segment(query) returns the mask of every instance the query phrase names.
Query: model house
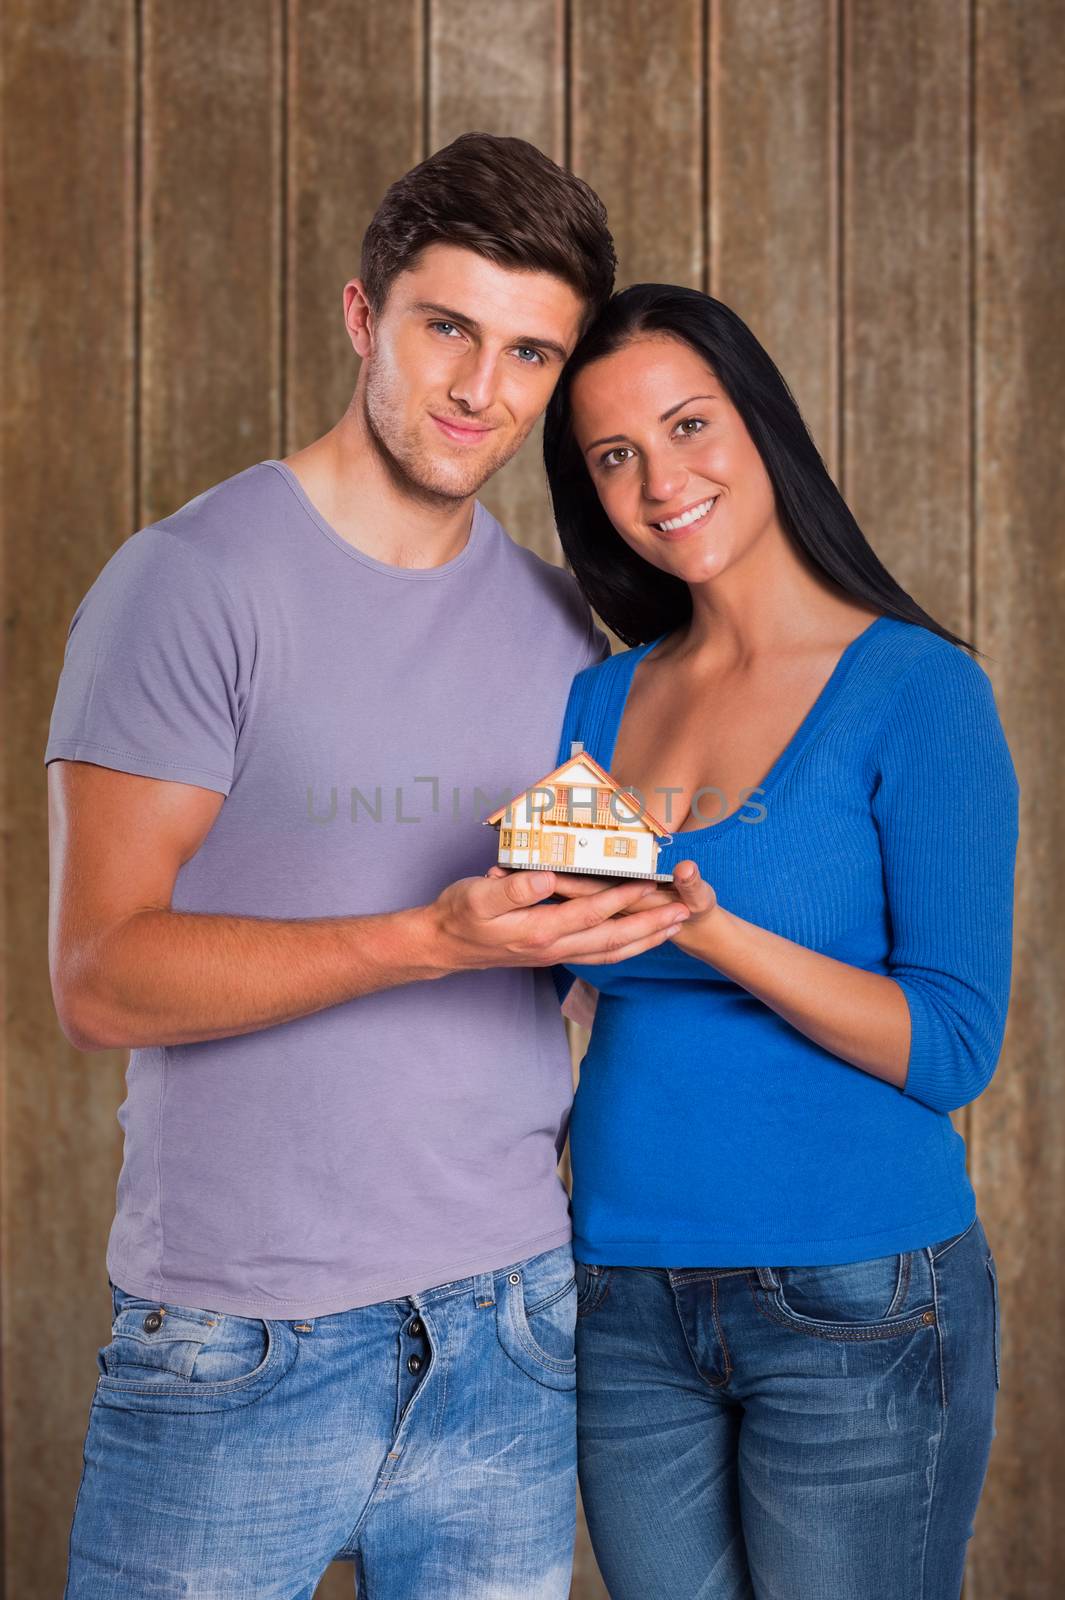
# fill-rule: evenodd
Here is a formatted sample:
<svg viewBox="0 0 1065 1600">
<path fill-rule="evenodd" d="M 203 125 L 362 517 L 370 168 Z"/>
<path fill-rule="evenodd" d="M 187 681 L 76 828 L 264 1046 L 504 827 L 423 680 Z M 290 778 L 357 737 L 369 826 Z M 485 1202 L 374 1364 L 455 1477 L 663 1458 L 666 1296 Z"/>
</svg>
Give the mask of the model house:
<svg viewBox="0 0 1065 1600">
<path fill-rule="evenodd" d="M 671 881 L 672 874 L 656 872 L 659 846 L 672 842 L 672 837 L 654 817 L 575 741 L 569 759 L 530 788 L 487 817 L 484 824 L 499 828 L 498 864 L 511 868 L 549 868 L 556 871 Z"/>
</svg>

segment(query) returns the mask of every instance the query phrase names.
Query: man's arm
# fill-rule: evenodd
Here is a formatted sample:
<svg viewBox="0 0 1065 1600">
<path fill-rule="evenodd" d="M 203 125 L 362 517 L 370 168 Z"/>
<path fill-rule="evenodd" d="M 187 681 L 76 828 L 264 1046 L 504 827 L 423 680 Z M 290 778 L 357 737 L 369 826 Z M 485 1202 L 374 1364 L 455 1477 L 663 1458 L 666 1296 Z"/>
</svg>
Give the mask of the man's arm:
<svg viewBox="0 0 1065 1600">
<path fill-rule="evenodd" d="M 79 761 L 55 760 L 49 766 L 50 899 L 49 954 L 54 999 L 64 1033 L 79 1050 L 182 1044 L 257 1031 L 381 989 L 467 970 L 501 966 L 549 966 L 565 960 L 620 961 L 664 941 L 685 912 L 677 904 L 624 915 L 646 887 L 626 882 L 562 904 L 542 904 L 555 891 L 553 874 L 523 873 L 501 878 L 469 878 L 447 887 L 433 904 L 379 915 L 294 920 L 176 912 L 170 906 L 178 870 L 199 850 L 224 802 L 222 794 L 195 785 L 143 777 Z"/>
</svg>

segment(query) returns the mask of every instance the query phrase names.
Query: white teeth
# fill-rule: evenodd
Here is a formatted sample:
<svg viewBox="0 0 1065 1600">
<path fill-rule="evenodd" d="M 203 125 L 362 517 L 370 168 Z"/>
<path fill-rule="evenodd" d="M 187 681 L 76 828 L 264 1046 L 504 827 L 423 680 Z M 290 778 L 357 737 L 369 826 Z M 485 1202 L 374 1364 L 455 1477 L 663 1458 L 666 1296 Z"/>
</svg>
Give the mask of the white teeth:
<svg viewBox="0 0 1065 1600">
<path fill-rule="evenodd" d="M 712 497 L 681 516 L 677 518 L 654 524 L 663 531 L 673 531 L 689 525 L 708 513 L 716 501 L 716 497 Z"/>
</svg>

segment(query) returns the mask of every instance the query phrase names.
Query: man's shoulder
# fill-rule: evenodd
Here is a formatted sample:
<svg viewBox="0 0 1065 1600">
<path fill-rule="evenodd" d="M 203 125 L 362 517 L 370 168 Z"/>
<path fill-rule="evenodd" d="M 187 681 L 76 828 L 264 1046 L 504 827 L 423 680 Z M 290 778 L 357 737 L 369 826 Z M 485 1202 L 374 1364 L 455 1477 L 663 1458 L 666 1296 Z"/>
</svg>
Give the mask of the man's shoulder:
<svg viewBox="0 0 1065 1600">
<path fill-rule="evenodd" d="M 551 621 L 591 644 L 594 624 L 591 611 L 573 575 L 559 564 L 518 543 L 480 501 L 480 509 L 495 533 L 500 560 L 504 567 L 507 593 L 524 608 L 530 606 L 543 618 Z"/>
<path fill-rule="evenodd" d="M 245 553 L 249 540 L 261 543 L 264 534 L 276 519 L 281 481 L 268 462 L 262 460 L 199 492 L 171 513 L 150 525 L 175 539 L 205 560 L 224 566 Z"/>
</svg>

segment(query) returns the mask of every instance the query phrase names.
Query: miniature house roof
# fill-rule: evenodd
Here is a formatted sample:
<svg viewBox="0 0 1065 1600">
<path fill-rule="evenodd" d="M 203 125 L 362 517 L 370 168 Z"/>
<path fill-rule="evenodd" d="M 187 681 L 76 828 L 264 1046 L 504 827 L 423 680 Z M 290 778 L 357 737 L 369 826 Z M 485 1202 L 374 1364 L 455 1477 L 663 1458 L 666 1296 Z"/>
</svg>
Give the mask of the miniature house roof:
<svg viewBox="0 0 1065 1600">
<path fill-rule="evenodd" d="M 575 780 L 583 787 L 598 788 L 607 787 L 620 796 L 653 833 L 668 841 L 672 837 L 662 823 L 629 792 L 623 789 L 602 766 L 583 750 L 576 750 L 569 758 L 534 784 L 520 792 L 525 795 L 534 790 L 556 784 L 573 785 Z M 485 819 L 485 825 L 499 826 L 510 807 L 521 797 L 519 793 Z"/>
</svg>

